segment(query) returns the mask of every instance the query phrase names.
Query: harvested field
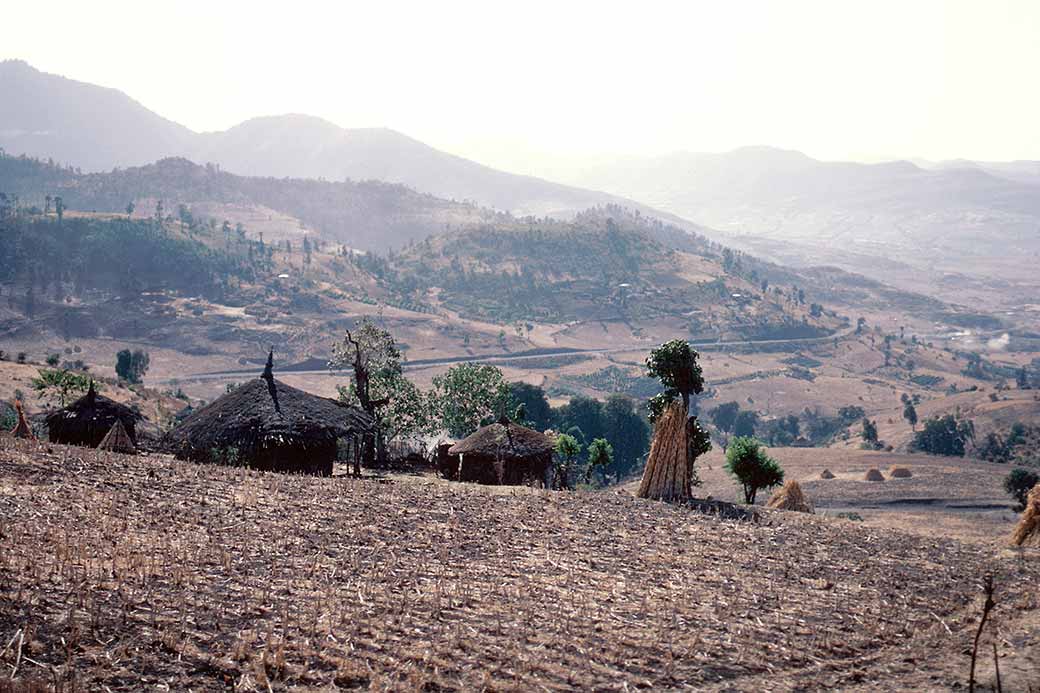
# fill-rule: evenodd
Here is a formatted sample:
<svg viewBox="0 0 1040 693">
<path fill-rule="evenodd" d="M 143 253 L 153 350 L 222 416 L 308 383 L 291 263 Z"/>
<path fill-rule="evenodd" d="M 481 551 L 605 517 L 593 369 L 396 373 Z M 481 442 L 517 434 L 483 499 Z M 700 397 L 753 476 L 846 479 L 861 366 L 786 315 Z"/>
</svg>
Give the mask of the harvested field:
<svg viewBox="0 0 1040 693">
<path fill-rule="evenodd" d="M 627 688 L 941 690 L 964 681 L 981 574 L 995 572 L 1001 625 L 1008 634 L 1038 613 L 1038 559 L 935 536 L 929 538 L 795 513 L 765 512 L 762 523 L 731 521 L 621 493 L 498 492 L 463 484 L 294 477 L 4 440 L 0 467 L 0 646 L 17 636 L 0 657 L 5 679 L 16 666 L 14 682 L 75 683 L 76 690 L 215 689 L 260 690 L 358 688 L 389 690 L 623 690 Z M 1001 642 L 1005 691 L 1025 688 L 1023 654 L 1008 640 Z"/>
</svg>

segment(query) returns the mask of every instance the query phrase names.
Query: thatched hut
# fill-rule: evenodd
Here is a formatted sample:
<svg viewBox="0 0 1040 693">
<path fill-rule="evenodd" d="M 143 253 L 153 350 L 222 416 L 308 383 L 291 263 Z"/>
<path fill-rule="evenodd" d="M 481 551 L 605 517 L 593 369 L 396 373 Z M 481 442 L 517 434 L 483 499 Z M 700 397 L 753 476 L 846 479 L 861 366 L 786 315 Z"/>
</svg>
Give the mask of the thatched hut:
<svg viewBox="0 0 1040 693">
<path fill-rule="evenodd" d="M 1026 507 L 1018 523 L 1012 536 L 1011 543 L 1016 546 L 1021 546 L 1035 548 L 1040 548 L 1040 482 L 1029 492 L 1026 501 Z"/>
<path fill-rule="evenodd" d="M 91 382 L 87 393 L 67 407 L 47 415 L 46 420 L 50 442 L 55 443 L 97 447 L 117 421 L 121 422 L 132 441 L 136 444 L 136 424 L 142 417 L 130 408 L 97 393 L 93 382 Z"/>
<path fill-rule="evenodd" d="M 11 433 L 16 438 L 31 440 L 37 440 L 25 417 L 22 405 L 19 400 L 15 400 L 15 410 L 17 419 L 17 423 Z"/>
<path fill-rule="evenodd" d="M 828 469 L 824 469 L 820 474 L 820 478 L 825 480 L 834 479 L 835 475 Z"/>
<path fill-rule="evenodd" d="M 767 508 L 784 510 L 814 514 L 813 507 L 807 496 L 804 493 L 799 483 L 795 480 L 791 479 L 786 482 L 780 490 L 773 494 L 766 506 Z"/>
<path fill-rule="evenodd" d="M 457 463 L 441 471 L 450 479 L 488 484 L 520 485 L 533 481 L 544 481 L 552 462 L 553 443 L 546 435 L 515 423 L 504 417 L 497 422 L 483 427 L 448 449 L 448 459 Z"/>
<path fill-rule="evenodd" d="M 137 450 L 136 445 L 127 432 L 121 421 L 117 420 L 98 446 L 98 450 L 128 454 L 136 454 Z"/>
<path fill-rule="evenodd" d="M 890 478 L 912 478 L 913 474 L 909 468 L 898 466 L 894 466 L 889 469 L 889 474 Z"/>
<path fill-rule="evenodd" d="M 273 377 L 273 357 L 269 356 L 267 366 L 260 377 L 242 385 L 188 416 L 163 439 L 162 447 L 180 459 L 204 463 L 218 463 L 247 466 L 254 469 L 331 476 L 337 453 L 337 442 L 342 438 L 358 439 L 371 433 L 373 424 L 369 416 L 359 409 L 329 398 L 319 397 L 280 382 Z"/>
</svg>

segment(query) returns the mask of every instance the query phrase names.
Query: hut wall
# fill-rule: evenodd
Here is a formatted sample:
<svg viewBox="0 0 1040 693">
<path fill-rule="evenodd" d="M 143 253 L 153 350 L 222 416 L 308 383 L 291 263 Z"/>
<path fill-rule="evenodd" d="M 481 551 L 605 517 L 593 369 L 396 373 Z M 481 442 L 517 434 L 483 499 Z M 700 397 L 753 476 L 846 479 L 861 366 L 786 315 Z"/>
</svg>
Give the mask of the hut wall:
<svg viewBox="0 0 1040 693">
<path fill-rule="evenodd" d="M 201 463 L 222 464 L 234 466 L 242 466 L 261 471 L 269 471 L 293 474 L 304 474 L 320 476 L 331 476 L 338 451 L 337 441 L 333 440 L 325 442 L 312 442 L 306 446 L 286 444 L 246 450 L 231 447 L 223 449 L 185 451 L 178 453 L 176 457 Z"/>
<path fill-rule="evenodd" d="M 464 453 L 458 480 L 491 485 L 524 485 L 533 481 L 544 482 L 551 462 L 551 452 L 524 458 L 508 459 L 500 463 L 494 456 L 473 452 Z M 453 460 L 458 464 L 458 456 Z"/>
<path fill-rule="evenodd" d="M 57 444 L 61 444 L 85 446 L 95 448 L 99 445 L 117 420 L 121 421 L 132 441 L 136 444 L 136 431 L 135 422 L 132 417 L 120 417 L 110 412 L 98 412 L 91 416 L 82 415 L 76 416 L 57 416 L 49 417 L 47 421 L 49 442 Z"/>
</svg>

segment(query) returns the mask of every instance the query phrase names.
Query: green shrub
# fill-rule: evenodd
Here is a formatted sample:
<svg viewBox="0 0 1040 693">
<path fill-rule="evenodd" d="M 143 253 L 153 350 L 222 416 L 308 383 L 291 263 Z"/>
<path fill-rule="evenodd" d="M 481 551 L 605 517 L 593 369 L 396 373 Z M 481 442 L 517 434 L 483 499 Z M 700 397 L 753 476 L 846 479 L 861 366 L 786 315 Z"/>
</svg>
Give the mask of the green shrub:
<svg viewBox="0 0 1040 693">
<path fill-rule="evenodd" d="M 753 505 L 758 490 L 770 488 L 780 485 L 784 479 L 784 473 L 778 462 L 767 455 L 758 441 L 751 437 L 739 436 L 732 440 L 727 450 L 725 468 L 727 472 L 737 479 L 742 486 L 745 502 Z"/>
</svg>

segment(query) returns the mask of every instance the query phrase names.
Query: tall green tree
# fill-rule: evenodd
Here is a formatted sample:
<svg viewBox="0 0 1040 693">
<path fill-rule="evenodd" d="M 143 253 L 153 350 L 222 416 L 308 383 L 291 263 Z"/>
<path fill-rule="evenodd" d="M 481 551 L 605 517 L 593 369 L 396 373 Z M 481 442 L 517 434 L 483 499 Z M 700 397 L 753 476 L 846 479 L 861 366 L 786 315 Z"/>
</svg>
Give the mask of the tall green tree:
<svg viewBox="0 0 1040 693">
<path fill-rule="evenodd" d="M 567 489 L 571 488 L 572 473 L 576 460 L 580 456 L 582 447 L 573 436 L 566 434 L 558 434 L 554 446 L 555 459 L 554 466 L 555 477 L 554 486 L 559 489 Z"/>
<path fill-rule="evenodd" d="M 523 382 L 510 382 L 508 388 L 511 409 L 515 412 L 521 404 L 524 408 L 524 421 L 517 421 L 524 425 L 528 425 L 537 430 L 543 431 L 552 427 L 553 423 L 553 411 L 543 388 L 539 386 Z"/>
<path fill-rule="evenodd" d="M 470 434 L 485 422 L 507 414 L 509 390 L 500 369 L 489 364 L 461 363 L 451 368 L 444 374 L 434 378 L 433 382 L 437 409 L 442 426 L 453 437 L 460 438 Z"/>
<path fill-rule="evenodd" d="M 346 394 L 347 398 L 358 403 L 375 421 L 380 422 L 380 410 L 390 402 L 391 390 L 400 383 L 397 379 L 402 373 L 400 351 L 392 335 L 386 330 L 377 326 L 367 315 L 351 330 L 346 331 L 343 340 L 333 346 L 329 367 L 333 370 L 347 368 L 351 369 L 353 377 Z M 375 438 L 366 440 L 363 449 L 363 455 L 366 463 L 372 463 L 378 454 L 380 462 L 385 462 L 385 440 L 382 426 L 377 426 Z M 373 388 L 373 379 L 377 384 Z"/>
<path fill-rule="evenodd" d="M 586 441 L 606 436 L 603 403 L 597 399 L 585 396 L 573 396 L 567 404 L 557 410 L 557 420 L 560 431 L 567 431 L 574 426 L 580 429 Z"/>
<path fill-rule="evenodd" d="M 903 414 L 903 418 L 912 426 L 912 430 L 916 431 L 916 425 L 918 421 L 918 416 L 915 408 L 912 402 L 908 400 L 905 404 Z"/>
<path fill-rule="evenodd" d="M 926 421 L 922 430 L 916 433 L 913 440 L 912 447 L 917 450 L 936 455 L 964 456 L 966 451 L 966 444 L 974 438 L 974 428 L 970 421 L 958 421 L 952 414 L 941 417 L 934 417 Z"/>
<path fill-rule="evenodd" d="M 125 349 L 117 352 L 117 360 L 115 366 L 115 370 L 118 377 L 130 383 L 137 384 L 141 383 L 149 368 L 150 362 L 150 357 L 148 353 L 142 350 L 135 350 Z"/>
<path fill-rule="evenodd" d="M 660 379 L 666 395 L 671 394 L 682 398 L 685 409 L 689 411 L 691 395 L 703 392 L 703 376 L 701 367 L 698 362 L 699 355 L 686 340 L 677 339 L 665 343 L 652 351 L 646 361 L 647 377 Z"/>
<path fill-rule="evenodd" d="M 602 476 L 606 476 L 606 470 L 612 465 L 614 452 L 613 448 L 607 440 L 602 438 L 596 438 L 589 444 L 587 452 L 587 464 L 585 476 L 585 483 L 590 485 L 593 472 L 598 471 Z"/>
<path fill-rule="evenodd" d="M 625 395 L 616 394 L 608 397 L 603 408 L 604 436 L 614 449 L 614 456 L 608 472 L 614 476 L 615 482 L 620 482 L 624 476 L 630 474 L 640 467 L 649 448 L 650 432 L 648 424 L 635 410 L 635 403 Z"/>
</svg>

